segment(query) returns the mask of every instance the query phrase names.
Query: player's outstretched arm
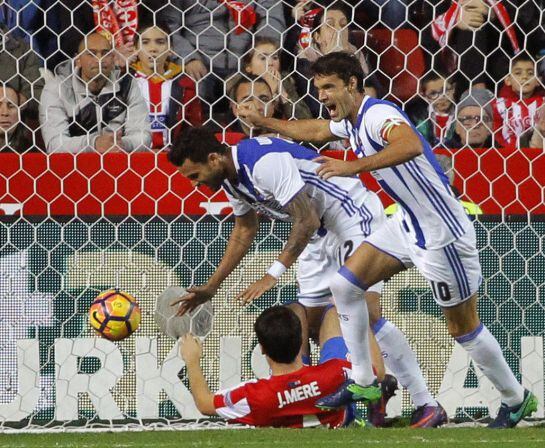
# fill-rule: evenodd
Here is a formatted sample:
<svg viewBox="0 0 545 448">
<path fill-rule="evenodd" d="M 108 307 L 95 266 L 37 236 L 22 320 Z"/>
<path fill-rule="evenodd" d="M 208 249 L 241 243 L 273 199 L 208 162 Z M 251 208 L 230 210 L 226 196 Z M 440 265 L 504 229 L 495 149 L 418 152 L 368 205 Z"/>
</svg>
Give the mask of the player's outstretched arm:
<svg viewBox="0 0 545 448">
<path fill-rule="evenodd" d="M 238 110 L 239 117 L 246 123 L 251 126 L 269 130 L 270 131 L 295 140 L 316 143 L 325 143 L 329 141 L 337 140 L 340 138 L 331 133 L 329 125 L 329 120 L 317 119 L 291 120 L 283 120 L 265 117 L 258 112 L 253 103 L 239 105 Z"/>
<path fill-rule="evenodd" d="M 351 176 L 363 172 L 368 172 L 401 164 L 409 161 L 423 153 L 423 149 L 421 141 L 411 127 L 403 123 L 392 128 L 387 137 L 387 144 L 384 149 L 373 155 L 359 159 L 355 161 L 342 161 L 322 156 L 315 159 L 322 165 L 318 168 L 317 172 L 322 178 L 327 179 L 333 176 Z"/>
<path fill-rule="evenodd" d="M 179 339 L 180 349 L 180 355 L 185 362 L 190 386 L 190 390 L 195 402 L 197 408 L 203 415 L 217 415 L 214 403 L 214 396 L 211 392 L 205 379 L 200 364 L 200 360 L 202 356 L 202 348 L 200 340 L 189 332 Z"/>
<path fill-rule="evenodd" d="M 320 219 L 308 196 L 304 191 L 300 191 L 293 198 L 283 209 L 292 217 L 293 223 L 291 231 L 287 241 L 275 264 L 281 268 L 281 272 L 276 275 L 269 270 L 267 274 L 259 280 L 248 287 L 248 288 L 236 297 L 244 303 L 248 303 L 256 299 L 269 290 L 275 285 L 280 275 L 296 261 L 307 245 L 314 234 L 320 226 Z"/>
<path fill-rule="evenodd" d="M 259 227 L 259 223 L 257 215 L 252 209 L 249 212 L 242 216 L 235 217 L 235 225 L 230 235 L 224 255 L 217 269 L 205 285 L 193 287 L 187 289 L 187 294 L 173 302 L 173 306 L 180 304 L 177 313 L 180 316 L 196 308 L 203 303 L 213 298 L 221 284 L 238 265 L 250 248 L 255 238 Z"/>
</svg>

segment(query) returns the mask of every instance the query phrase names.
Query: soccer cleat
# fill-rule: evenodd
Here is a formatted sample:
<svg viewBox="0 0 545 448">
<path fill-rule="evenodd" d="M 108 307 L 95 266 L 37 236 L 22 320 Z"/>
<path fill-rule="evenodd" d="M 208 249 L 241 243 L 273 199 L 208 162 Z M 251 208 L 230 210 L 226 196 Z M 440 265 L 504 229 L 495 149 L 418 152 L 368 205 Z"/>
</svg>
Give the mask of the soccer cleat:
<svg viewBox="0 0 545 448">
<path fill-rule="evenodd" d="M 380 400 L 382 392 L 380 387 L 376 381 L 372 384 L 367 386 L 362 386 L 349 379 L 343 383 L 337 391 L 316 401 L 316 407 L 323 410 L 333 410 L 350 404 L 351 403 L 359 401 L 366 403 L 373 402 Z"/>
<path fill-rule="evenodd" d="M 368 421 L 375 427 L 381 427 L 385 426 L 386 407 L 389 400 L 395 395 L 395 392 L 398 388 L 398 383 L 395 377 L 389 374 L 386 374 L 381 384 L 382 397 L 378 401 L 368 404 L 367 408 L 368 414 Z"/>
<path fill-rule="evenodd" d="M 498 429 L 511 428 L 517 425 L 523 418 L 528 417 L 534 412 L 537 411 L 538 401 L 535 395 L 529 391 L 525 389 L 523 402 L 517 406 L 510 407 L 503 403 L 502 403 L 497 416 L 494 421 L 488 425 L 489 428 Z"/>
<path fill-rule="evenodd" d="M 410 426 L 412 428 L 433 428 L 438 427 L 444 424 L 448 423 L 448 418 L 446 412 L 443 407 L 439 404 L 436 406 L 426 405 L 418 407 L 413 413 L 411 417 Z"/>
</svg>

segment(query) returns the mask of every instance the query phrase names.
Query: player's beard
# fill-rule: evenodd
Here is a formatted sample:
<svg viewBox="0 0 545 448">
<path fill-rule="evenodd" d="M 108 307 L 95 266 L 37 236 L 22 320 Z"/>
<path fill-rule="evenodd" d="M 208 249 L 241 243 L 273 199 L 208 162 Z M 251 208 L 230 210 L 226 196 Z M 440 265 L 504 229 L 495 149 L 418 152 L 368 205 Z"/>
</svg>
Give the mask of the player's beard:
<svg viewBox="0 0 545 448">
<path fill-rule="evenodd" d="M 353 98 L 347 93 L 341 97 L 337 102 L 336 107 L 336 115 L 333 120 L 337 122 L 341 121 L 346 118 L 349 117 L 351 109 L 353 105 Z"/>
</svg>

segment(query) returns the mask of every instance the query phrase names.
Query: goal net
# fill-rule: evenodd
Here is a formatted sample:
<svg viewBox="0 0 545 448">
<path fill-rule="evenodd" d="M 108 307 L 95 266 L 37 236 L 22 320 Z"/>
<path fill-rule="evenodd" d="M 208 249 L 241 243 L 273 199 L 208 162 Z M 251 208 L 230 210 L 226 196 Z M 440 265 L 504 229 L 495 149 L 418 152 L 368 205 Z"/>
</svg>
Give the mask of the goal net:
<svg viewBox="0 0 545 448">
<path fill-rule="evenodd" d="M 218 266 L 234 223 L 224 193 L 210 194 L 191 187 L 166 160 L 165 152 L 178 127 L 203 124 L 213 127 L 224 142 L 235 143 L 244 131 L 232 109 L 234 75 L 260 70 L 256 60 L 282 53 L 280 64 L 255 75 L 269 82 L 278 113 L 286 119 L 324 116 L 313 94 L 307 66 L 318 53 L 342 49 L 357 54 L 367 77 L 367 93 L 389 99 L 410 111 L 421 103 L 426 114 L 418 127 L 427 132 L 471 215 L 476 230 L 483 275 L 479 306 L 481 319 L 499 341 L 507 361 L 521 383 L 541 400 L 535 418 L 544 419 L 544 377 L 543 338 L 545 329 L 544 174 L 541 104 L 544 94 L 539 61 L 544 24 L 531 25 L 531 7 L 542 8 L 537 0 L 502 6 L 479 0 L 476 7 L 483 9 L 483 26 L 469 30 L 457 3 L 410 0 L 349 2 L 253 1 L 113 1 L 71 2 L 67 0 L 1 1 L 0 107 L 15 106 L 14 124 L 0 123 L 0 232 L 0 430 L 28 430 L 222 426 L 221 421 L 202 417 L 192 401 L 183 362 L 176 343 L 160 333 L 153 319 L 156 298 L 169 286 L 202 285 Z M 455 421 L 476 421 L 495 415 L 500 404 L 499 394 L 452 339 L 424 278 L 413 268 L 387 281 L 383 296 L 384 315 L 406 334 L 432 392 Z M 244 308 L 234 300 L 237 294 L 267 271 L 289 235 L 290 224 L 263 219 L 252 249 L 213 298 L 213 328 L 204 335 L 203 370 L 212 391 L 270 374 L 251 327 L 264 308 L 294 300 L 297 288 L 293 267 L 283 276 L 276 288 Z M 135 76 L 130 95 L 119 91 L 101 102 L 88 83 L 75 101 L 71 73 L 80 73 L 90 50 L 80 43 L 97 25 L 103 36 L 110 36 L 119 52 L 111 62 L 117 76 Z M 88 322 L 88 308 L 99 292 L 117 287 L 137 298 L 142 312 L 141 326 L 131 337 L 116 343 L 95 336 Z M 170 49 L 164 70 L 144 65 L 142 49 L 166 29 L 169 36 L 158 44 Z M 493 97 L 483 103 L 479 92 L 461 117 L 458 107 L 470 82 L 486 88 Z M 409 415 L 413 407 L 406 392 L 401 392 L 389 403 L 388 416 Z M 531 56 L 534 74 L 518 81 L 513 61 L 524 51 Z M 104 106 L 115 103 L 127 117 L 116 124 L 105 123 Z M 89 124 L 80 113 L 89 104 L 101 110 L 97 122 Z M 168 77 L 176 61 L 185 65 L 186 78 Z M 349 158 L 345 142 L 336 142 L 330 155 Z M 151 130 L 138 129 L 138 106 L 148 106 L 144 120 Z M 112 134 L 111 150 L 102 151 L 96 137 Z M 434 113 L 437 99 L 447 99 L 453 108 Z M 535 78 L 533 94 L 516 95 Z M 281 43 L 278 51 L 273 43 L 256 39 L 264 34 Z M 256 56 L 250 51 L 259 41 L 267 45 Z M 370 177 L 362 179 L 371 189 L 380 190 Z M 391 198 L 379 191 L 386 207 L 392 204 Z M 143 35 L 145 31 L 159 25 L 159 33 Z M 476 36 L 489 39 L 490 46 L 482 45 Z M 320 349 L 312 344 L 314 361 Z M 327 16 L 330 7 L 339 13 Z"/>
</svg>

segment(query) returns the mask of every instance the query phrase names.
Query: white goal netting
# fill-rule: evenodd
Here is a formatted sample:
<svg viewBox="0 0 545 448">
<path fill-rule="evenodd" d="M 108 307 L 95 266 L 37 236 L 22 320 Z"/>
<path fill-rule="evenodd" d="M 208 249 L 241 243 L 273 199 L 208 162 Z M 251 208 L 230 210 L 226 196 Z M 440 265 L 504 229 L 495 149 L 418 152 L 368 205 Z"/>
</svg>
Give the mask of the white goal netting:
<svg viewBox="0 0 545 448">
<path fill-rule="evenodd" d="M 215 130 L 221 140 L 234 144 L 248 129 L 236 118 L 236 105 L 254 95 L 268 114 L 287 119 L 326 117 L 313 88 L 309 66 L 319 55 L 340 49 L 358 55 L 366 77 L 366 93 L 400 104 L 435 149 L 469 213 L 474 215 L 483 272 L 480 306 L 481 318 L 500 343 L 514 374 L 541 400 L 536 419 L 544 419 L 545 233 L 544 78 L 545 33 L 543 0 L 364 0 L 360 1 L 96 0 L 0 0 L 0 430 L 23 429 L 218 425 L 198 413 L 190 394 L 183 364 L 174 342 L 160 334 L 153 319 L 155 300 L 170 285 L 188 286 L 205 282 L 221 259 L 233 222 L 224 195 L 194 190 L 166 161 L 165 150 L 184 127 L 204 124 Z M 483 419 L 497 411 L 500 396 L 448 334 L 445 323 L 425 281 L 414 269 L 388 280 L 383 297 L 384 314 L 406 334 L 419 359 L 429 387 L 453 419 L 462 421 Z M 266 271 L 289 234 L 289 224 L 264 220 L 251 252 L 213 298 L 213 329 L 205 336 L 203 368 L 212 391 L 232 386 L 244 380 L 268 375 L 268 368 L 256 345 L 251 325 L 264 308 L 295 299 L 296 285 L 293 269 L 283 276 L 277 288 L 246 308 L 234 302 L 235 295 Z M 99 292 L 114 287 L 128 292 L 138 299 L 143 316 L 139 331 L 117 344 L 95 336 L 88 323 L 87 310 Z M 404 391 L 389 402 L 388 415 L 410 415 L 411 402 Z M 339 141 L 329 148 L 334 156 L 345 157 L 346 142 Z M 258 79 L 268 84 L 265 97 L 257 95 Z M 380 190 L 369 177 L 362 178 L 371 189 Z M 393 201 L 380 191 L 385 207 Z M 245 93 L 246 79 L 256 90 Z"/>
</svg>

